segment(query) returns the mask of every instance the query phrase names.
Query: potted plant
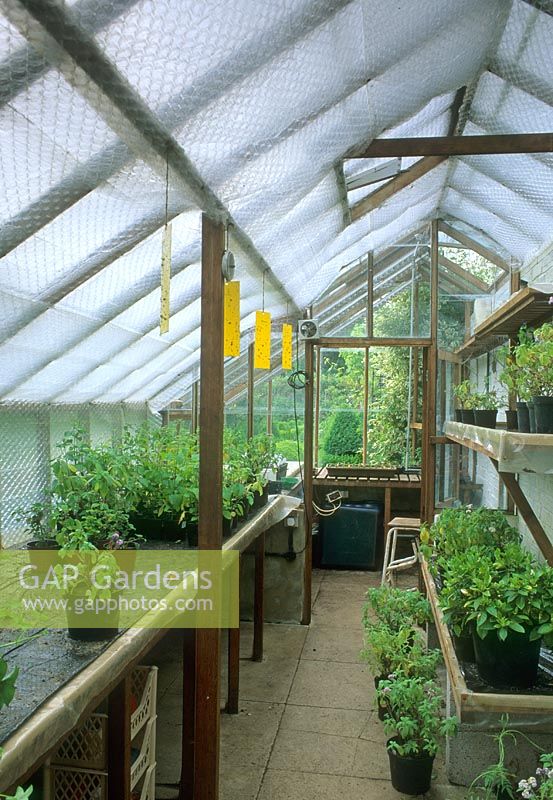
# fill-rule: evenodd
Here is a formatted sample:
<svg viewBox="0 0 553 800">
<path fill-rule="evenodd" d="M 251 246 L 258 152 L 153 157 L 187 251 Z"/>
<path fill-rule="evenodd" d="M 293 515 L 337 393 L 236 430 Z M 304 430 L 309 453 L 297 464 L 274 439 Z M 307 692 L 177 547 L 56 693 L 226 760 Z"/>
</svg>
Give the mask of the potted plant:
<svg viewBox="0 0 553 800">
<path fill-rule="evenodd" d="M 506 409 L 506 426 L 508 431 L 529 430 L 529 422 L 528 409 L 526 404 L 522 399 L 522 395 L 523 389 L 520 383 L 520 375 L 518 367 L 516 363 L 516 352 L 514 347 L 506 346 L 500 350 L 498 356 L 500 360 L 503 360 L 503 369 L 499 376 L 500 382 L 505 386 L 508 391 L 511 403 L 513 398 L 519 397 L 516 403 L 517 409 Z"/>
<path fill-rule="evenodd" d="M 416 631 L 412 628 L 406 627 L 395 631 L 381 623 L 367 627 L 365 637 L 365 646 L 360 655 L 369 665 L 374 675 L 374 683 L 377 690 L 381 681 L 398 672 L 408 675 L 430 678 L 435 675 L 437 665 L 441 659 L 441 653 L 439 649 L 427 651 L 420 631 Z M 378 703 L 379 719 L 384 720 L 387 709 L 385 701 L 381 699 Z"/>
<path fill-rule="evenodd" d="M 553 323 L 546 323 L 534 331 L 533 340 L 526 343 L 520 347 L 517 356 L 517 362 L 526 373 L 528 388 L 531 395 L 530 408 L 531 414 L 533 405 L 535 420 L 535 433 L 553 434 Z"/>
<path fill-rule="evenodd" d="M 497 413 L 503 402 L 498 398 L 496 390 L 489 390 L 491 391 L 480 393 L 474 393 L 472 397 L 473 411 L 474 415 L 475 425 L 488 428 L 495 429 L 497 421 Z"/>
<path fill-rule="evenodd" d="M 259 508 L 266 504 L 268 499 L 268 484 L 267 471 L 275 466 L 276 462 L 275 446 L 272 436 L 265 434 L 258 434 L 251 437 L 246 441 L 243 462 L 248 469 L 249 473 L 249 482 L 254 493 L 254 508 Z"/>
<path fill-rule="evenodd" d="M 16 511 L 14 517 L 25 524 L 26 533 L 32 538 L 24 546 L 29 552 L 29 561 L 37 570 L 39 574 L 45 573 L 51 563 L 51 559 L 44 551 L 58 550 L 59 546 L 52 531 L 48 511 L 48 506 L 46 502 L 35 502 L 27 509 L 21 508 Z"/>
<path fill-rule="evenodd" d="M 68 601 L 66 610 L 68 634 L 70 638 L 83 641 L 97 641 L 113 638 L 119 631 L 119 608 L 111 609 L 107 608 L 102 611 L 102 622 L 111 624 L 98 626 L 99 613 L 94 609 L 95 600 L 110 600 L 114 593 L 111 589 L 99 587 L 92 576 L 93 570 L 101 569 L 103 578 L 115 579 L 118 571 L 117 561 L 109 550 L 99 550 L 90 542 L 89 533 L 79 520 L 77 525 L 61 533 L 60 563 L 54 569 L 63 583 L 65 599 Z M 63 568 L 66 561 L 76 568 L 75 575 L 63 576 Z"/>
<path fill-rule="evenodd" d="M 536 683 L 541 642 L 542 638 L 553 633 L 553 568 L 536 563 L 530 554 L 514 543 L 501 551 L 497 550 L 492 553 L 482 550 L 475 570 L 464 588 L 467 623 L 471 622 L 473 626 L 473 640 L 477 667 L 482 678 L 494 687 L 507 687 L 528 688 Z"/>
<path fill-rule="evenodd" d="M 405 590 L 388 586 L 383 586 L 369 589 L 366 594 L 367 600 L 363 612 L 363 618 L 366 625 L 369 620 L 369 611 L 373 612 L 378 621 L 386 625 L 392 630 L 399 630 L 406 627 L 420 626 L 430 621 L 432 617 L 430 603 L 419 591 Z"/>
<path fill-rule="evenodd" d="M 470 381 L 467 379 L 453 387 L 453 393 L 460 406 L 459 415 L 456 414 L 456 419 L 466 424 L 474 424 L 474 418 L 472 400 L 472 387 Z"/>
<path fill-rule="evenodd" d="M 436 682 L 419 677 L 407 677 L 399 673 L 390 679 L 381 681 L 377 691 L 379 699 L 387 704 L 389 712 L 384 722 L 385 731 L 392 735 L 387 744 L 392 784 L 397 791 L 410 795 L 424 794 L 430 787 L 434 760 L 439 747 L 439 741 L 442 736 L 454 734 L 458 725 L 456 717 L 441 719 L 442 693 Z"/>
</svg>

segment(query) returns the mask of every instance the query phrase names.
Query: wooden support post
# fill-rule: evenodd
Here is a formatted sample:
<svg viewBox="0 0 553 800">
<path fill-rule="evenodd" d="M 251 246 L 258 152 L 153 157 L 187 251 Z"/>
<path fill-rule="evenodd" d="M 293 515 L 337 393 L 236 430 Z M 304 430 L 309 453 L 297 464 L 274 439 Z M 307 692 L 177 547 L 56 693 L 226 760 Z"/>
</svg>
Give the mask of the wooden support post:
<svg viewBox="0 0 553 800">
<path fill-rule="evenodd" d="M 366 324 L 367 330 L 366 334 L 368 338 L 373 338 L 374 302 L 374 257 L 372 251 L 367 254 L 367 322 Z"/>
<path fill-rule="evenodd" d="M 497 471 L 514 503 L 517 507 L 521 516 L 542 553 L 549 565 L 553 566 L 553 544 L 549 539 L 542 526 L 531 507 L 514 474 L 499 471 L 496 459 L 490 459 L 492 463 Z"/>
<path fill-rule="evenodd" d="M 183 657 L 182 691 L 183 713 L 181 763 L 181 775 L 179 791 L 179 800 L 193 800 L 194 794 L 195 746 L 196 685 L 196 641 L 197 631 L 193 629 L 184 629 L 182 633 Z"/>
<path fill-rule="evenodd" d="M 197 433 L 199 425 L 199 381 L 195 381 L 192 386 L 192 402 L 191 425 L 191 429 L 192 433 Z"/>
<path fill-rule="evenodd" d="M 220 265 L 224 249 L 224 229 L 222 224 L 213 221 L 204 214 L 202 218 L 202 261 L 200 399 L 199 470 L 199 549 L 220 550 L 222 546 L 222 473 L 224 410 L 223 300 L 224 282 Z M 220 629 L 199 629 L 196 633 L 196 696 L 194 800 L 217 800 L 219 793 L 220 710 L 219 706 L 220 684 Z"/>
<path fill-rule="evenodd" d="M 239 710 L 239 686 L 240 664 L 240 627 L 228 629 L 228 689 L 226 711 L 230 714 L 238 714 Z"/>
<path fill-rule="evenodd" d="M 440 416 L 443 424 L 446 417 L 446 394 L 447 372 L 446 361 L 439 361 L 439 369 L 440 379 L 439 383 L 440 393 L 439 399 L 440 409 Z M 439 467 L 439 475 L 438 492 L 440 501 L 444 500 L 445 496 L 445 465 L 446 453 L 445 448 L 441 445 Z"/>
<path fill-rule="evenodd" d="M 108 775 L 108 794 L 109 800 L 130 800 L 131 794 L 130 780 L 131 776 L 131 695 L 130 676 L 126 675 L 110 694 L 108 704 Z"/>
<path fill-rule="evenodd" d="M 391 495 L 392 491 L 390 487 L 386 487 L 384 490 L 384 534 L 386 537 L 388 530 L 388 526 L 390 521 L 392 517 L 391 500 Z"/>
<path fill-rule="evenodd" d="M 264 532 L 257 537 L 255 544 L 255 567 L 254 590 L 254 632 L 252 658 L 253 661 L 260 662 L 263 660 L 263 636 L 264 614 L 264 581 L 265 559 L 265 534 Z"/>
<path fill-rule="evenodd" d="M 362 444 L 362 464 L 366 466 L 367 460 L 367 453 L 368 417 L 368 390 L 369 368 L 369 348 L 365 348 L 364 353 L 364 374 L 363 397 L 363 421 Z"/>
<path fill-rule="evenodd" d="M 316 373 L 315 386 L 314 413 L 314 464 L 317 468 L 319 465 L 319 437 L 320 415 L 320 394 L 321 372 L 321 364 L 322 356 L 320 347 L 316 347 L 315 352 L 315 369 Z"/>
<path fill-rule="evenodd" d="M 248 380 L 247 397 L 247 433 L 248 439 L 254 435 L 254 347 L 253 343 L 249 345 L 248 352 L 248 372 L 247 376 Z"/>
<path fill-rule="evenodd" d="M 308 340 L 305 343 L 305 369 L 306 375 L 304 425 L 304 463 L 303 468 L 305 519 L 305 534 L 306 538 L 305 549 L 304 576 L 304 597 L 302 619 L 302 624 L 309 625 L 311 620 L 312 574 L 312 537 L 313 515 L 313 443 L 314 363 L 313 342 Z"/>
<path fill-rule="evenodd" d="M 426 415 L 424 422 L 426 432 L 425 443 L 426 452 L 425 467 L 425 520 L 431 522 L 434 514 L 435 500 L 436 446 L 432 441 L 436 434 L 436 404 L 437 370 L 438 311 L 439 270 L 438 233 L 438 221 L 434 220 L 431 225 L 431 307 L 430 332 L 431 344 L 428 350 L 427 373 L 426 387 L 427 393 Z"/>
<path fill-rule="evenodd" d="M 272 419 L 273 397 L 273 380 L 269 378 L 267 388 L 267 434 L 272 436 Z"/>
</svg>

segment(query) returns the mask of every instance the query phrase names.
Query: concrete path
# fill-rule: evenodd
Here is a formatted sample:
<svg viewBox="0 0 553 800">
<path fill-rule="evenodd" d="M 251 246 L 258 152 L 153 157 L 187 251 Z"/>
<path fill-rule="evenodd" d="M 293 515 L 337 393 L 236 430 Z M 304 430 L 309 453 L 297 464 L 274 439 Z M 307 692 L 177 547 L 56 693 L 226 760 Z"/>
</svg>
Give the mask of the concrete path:
<svg viewBox="0 0 553 800">
<path fill-rule="evenodd" d="M 267 625 L 265 635 L 265 658 L 262 664 L 250 662 L 252 630 L 248 624 L 243 625 L 240 697 L 240 713 L 235 716 L 222 714 L 221 777 L 221 800 L 374 800 L 397 800 L 403 797 L 393 790 L 390 782 L 384 730 L 377 718 L 374 702 L 374 683 L 366 665 L 360 662 L 359 653 L 362 646 L 361 610 L 364 593 L 369 585 L 377 585 L 378 577 L 375 573 L 317 572 L 314 577 L 313 623 L 309 628 L 293 625 Z M 160 693 L 158 719 L 158 799 L 175 797 L 172 787 L 178 780 L 179 717 L 177 655 L 172 659 L 170 647 L 160 669 Z M 442 760 L 438 757 L 436 764 L 437 778 L 429 797 L 441 800 L 459 800 L 465 792 L 446 785 Z"/>
</svg>

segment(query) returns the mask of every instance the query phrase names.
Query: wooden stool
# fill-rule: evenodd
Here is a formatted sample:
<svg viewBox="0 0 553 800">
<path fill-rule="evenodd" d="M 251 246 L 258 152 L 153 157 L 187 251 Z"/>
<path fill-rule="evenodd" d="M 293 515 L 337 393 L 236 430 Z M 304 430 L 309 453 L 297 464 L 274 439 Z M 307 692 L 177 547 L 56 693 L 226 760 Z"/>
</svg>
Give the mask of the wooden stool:
<svg viewBox="0 0 553 800">
<path fill-rule="evenodd" d="M 418 545 L 421 523 L 420 518 L 399 517 L 395 517 L 389 522 L 386 540 L 382 574 L 382 585 L 386 584 L 395 585 L 395 572 L 406 569 L 418 563 Z M 413 555 L 405 558 L 395 559 L 398 538 L 410 540 L 413 551 Z"/>
</svg>

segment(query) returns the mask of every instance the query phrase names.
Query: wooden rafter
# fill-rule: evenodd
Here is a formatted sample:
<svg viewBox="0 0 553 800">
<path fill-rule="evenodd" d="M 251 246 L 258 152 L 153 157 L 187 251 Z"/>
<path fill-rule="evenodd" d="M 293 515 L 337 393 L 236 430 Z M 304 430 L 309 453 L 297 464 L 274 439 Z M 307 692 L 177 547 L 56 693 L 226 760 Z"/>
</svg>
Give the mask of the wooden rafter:
<svg viewBox="0 0 553 800">
<path fill-rule="evenodd" d="M 385 139 L 374 139 L 365 151 L 357 156 L 361 158 L 436 156 L 488 155 L 518 153 L 542 153 L 553 152 L 553 133 L 504 134 L 459 136 L 418 137 Z"/>
<path fill-rule="evenodd" d="M 475 251 L 484 258 L 499 267 L 506 272 L 510 272 L 510 265 L 496 253 L 484 245 L 481 244 L 465 233 L 462 233 L 444 221 L 440 221 L 439 227 L 442 232 L 455 240 L 464 246 Z"/>
<path fill-rule="evenodd" d="M 440 155 L 424 158 L 389 181 L 366 198 L 363 199 L 353 206 L 351 210 L 351 220 L 353 221 L 370 212 L 385 202 L 397 193 L 410 185 L 447 160 L 447 156 Z M 459 120 L 459 114 L 465 98 L 466 87 L 462 86 L 456 93 L 451 108 L 451 117 L 448 134 L 453 136 L 457 131 L 457 127 Z"/>
<path fill-rule="evenodd" d="M 490 292 L 491 287 L 483 281 L 459 265 L 444 256 L 439 256 L 439 264 L 465 281 L 470 284 L 475 288 L 482 292 Z"/>
<path fill-rule="evenodd" d="M 435 157 L 424 158 L 397 176 L 375 191 L 367 197 L 362 199 L 351 208 L 351 220 L 355 221 L 366 214 L 377 208 L 398 192 L 410 185 L 446 160 L 447 156 L 433 156 Z"/>
</svg>

